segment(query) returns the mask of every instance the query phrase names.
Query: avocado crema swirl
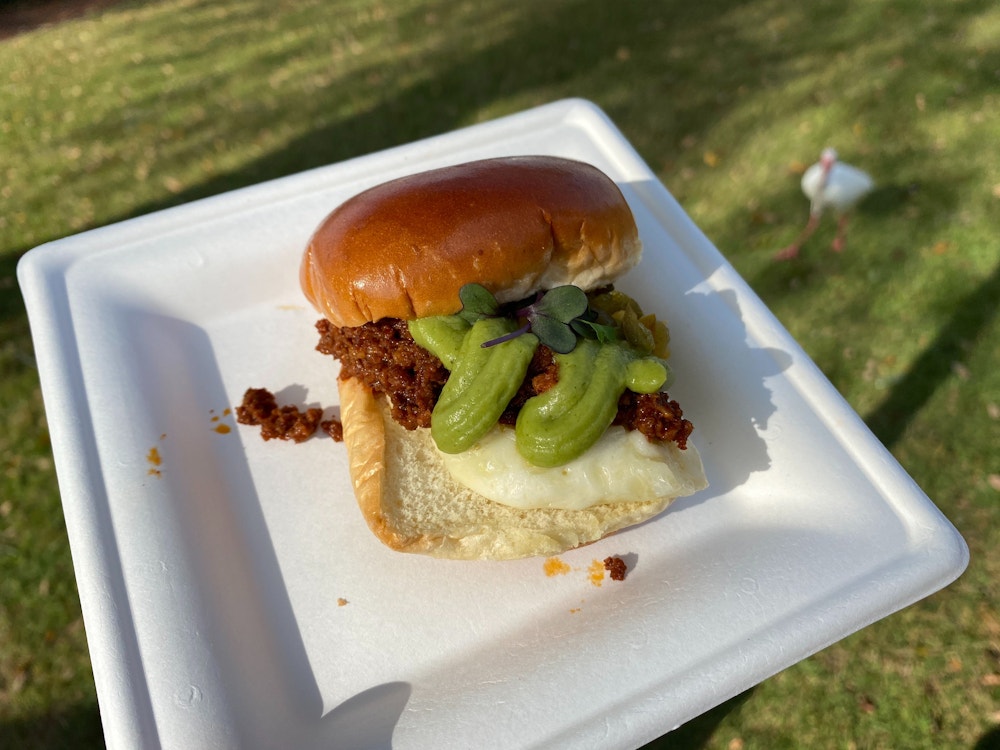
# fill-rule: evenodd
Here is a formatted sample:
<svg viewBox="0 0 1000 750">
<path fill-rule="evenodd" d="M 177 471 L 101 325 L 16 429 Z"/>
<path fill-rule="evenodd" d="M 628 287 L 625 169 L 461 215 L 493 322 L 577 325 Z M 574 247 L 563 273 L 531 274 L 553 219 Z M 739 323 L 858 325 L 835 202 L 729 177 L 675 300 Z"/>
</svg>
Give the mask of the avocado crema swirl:
<svg viewBox="0 0 1000 750">
<path fill-rule="evenodd" d="M 652 353 L 644 353 L 624 336 L 605 341 L 580 337 L 570 352 L 553 354 L 558 370 L 558 381 L 550 388 L 526 401 L 516 419 L 515 432 L 517 450 L 528 463 L 541 467 L 561 466 L 586 452 L 602 436 L 616 417 L 618 401 L 626 389 L 639 393 L 655 393 L 665 385 L 670 373 L 664 360 Z M 540 339 L 530 332 L 514 336 L 494 345 L 488 345 L 517 331 L 518 321 L 505 317 L 487 317 L 471 323 L 458 314 L 409 320 L 408 327 L 415 342 L 437 356 L 451 373 L 431 414 L 431 434 L 438 448 L 445 453 L 460 453 L 469 449 L 495 426 L 524 379 Z M 617 307 L 633 301 L 616 290 Z"/>
</svg>

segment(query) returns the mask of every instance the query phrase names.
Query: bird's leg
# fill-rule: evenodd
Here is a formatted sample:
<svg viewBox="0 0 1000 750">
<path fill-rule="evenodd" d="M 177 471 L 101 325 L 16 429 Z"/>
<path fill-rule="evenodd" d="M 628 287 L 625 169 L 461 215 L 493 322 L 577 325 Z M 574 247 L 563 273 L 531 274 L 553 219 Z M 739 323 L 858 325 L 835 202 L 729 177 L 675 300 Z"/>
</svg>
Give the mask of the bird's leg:
<svg viewBox="0 0 1000 750">
<path fill-rule="evenodd" d="M 792 244 L 781 250 L 775 254 L 774 259 L 780 261 L 791 260 L 795 258 L 799 255 L 800 249 L 799 245 L 795 244 Z"/>
<path fill-rule="evenodd" d="M 831 245 L 831 249 L 835 252 L 842 252 L 846 244 L 846 229 L 848 221 L 848 214 L 843 214 L 838 219 L 836 235 Z"/>
<path fill-rule="evenodd" d="M 820 214 L 815 212 L 811 212 L 807 224 L 803 230 L 793 243 L 780 251 L 775 256 L 775 260 L 788 260 L 796 258 L 799 254 L 801 246 L 815 231 L 818 226 L 820 218 Z"/>
</svg>

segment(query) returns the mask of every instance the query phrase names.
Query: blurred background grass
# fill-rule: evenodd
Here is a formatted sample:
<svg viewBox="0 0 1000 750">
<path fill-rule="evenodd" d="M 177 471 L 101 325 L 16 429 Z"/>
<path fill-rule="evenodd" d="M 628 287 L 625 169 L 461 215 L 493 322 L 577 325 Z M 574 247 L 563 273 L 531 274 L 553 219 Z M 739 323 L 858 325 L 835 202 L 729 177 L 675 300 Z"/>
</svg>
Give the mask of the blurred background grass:
<svg viewBox="0 0 1000 750">
<path fill-rule="evenodd" d="M 0 3 L 0 747 L 96 747 L 102 744 L 96 701 L 25 314 L 13 272 L 22 252 L 48 240 L 238 187 L 436 134 L 567 96 L 590 98 L 608 113 L 708 236 L 714 241 L 969 542 L 973 562 L 958 583 L 798 664 L 659 741 L 659 747 L 752 748 L 965 748 L 995 746 L 1000 718 L 1000 625 L 997 545 L 1000 514 L 1000 326 L 996 314 L 1000 293 L 1000 6 L 990 0 L 868 0 L 663 2 L 568 0 L 534 3 L 386 0 L 82 2 L 55 3 Z M 826 144 L 873 174 L 879 186 L 855 215 L 845 254 L 829 253 L 833 222 L 824 226 L 795 263 L 775 263 L 771 256 L 796 235 L 808 211 L 798 177 Z"/>
</svg>

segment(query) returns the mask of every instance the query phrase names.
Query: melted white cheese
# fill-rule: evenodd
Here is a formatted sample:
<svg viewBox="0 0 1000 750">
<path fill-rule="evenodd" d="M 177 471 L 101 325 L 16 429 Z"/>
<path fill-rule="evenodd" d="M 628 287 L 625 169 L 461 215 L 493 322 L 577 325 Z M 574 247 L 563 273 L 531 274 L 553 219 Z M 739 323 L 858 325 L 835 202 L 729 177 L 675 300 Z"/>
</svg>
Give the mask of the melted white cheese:
<svg viewBox="0 0 1000 750">
<path fill-rule="evenodd" d="M 652 444 L 640 433 L 613 426 L 585 454 L 562 466 L 548 468 L 531 465 L 517 452 L 513 428 L 498 426 L 467 451 L 457 454 L 440 453 L 440 457 L 455 480 L 466 487 L 496 502 L 523 509 L 548 508 L 579 510 L 606 503 L 648 500 L 659 497 L 678 497 L 691 494 L 707 486 L 699 455 L 692 445 L 682 452 L 672 443 Z"/>
</svg>

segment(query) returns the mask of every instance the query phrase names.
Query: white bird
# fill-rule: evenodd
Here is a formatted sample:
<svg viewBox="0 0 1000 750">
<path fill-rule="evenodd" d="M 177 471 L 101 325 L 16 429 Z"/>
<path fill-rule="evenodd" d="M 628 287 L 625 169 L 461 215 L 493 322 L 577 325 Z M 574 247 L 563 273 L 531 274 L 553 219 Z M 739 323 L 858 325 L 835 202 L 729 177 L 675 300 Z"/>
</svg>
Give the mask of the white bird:
<svg viewBox="0 0 1000 750">
<path fill-rule="evenodd" d="M 831 247 L 837 253 L 844 249 L 847 220 L 850 210 L 874 188 L 874 181 L 866 172 L 837 160 L 837 152 L 832 148 L 825 148 L 822 153 L 820 160 L 808 168 L 803 175 L 801 185 L 803 192 L 810 200 L 810 215 L 805 228 L 795 241 L 776 255 L 780 261 L 797 257 L 802 245 L 815 231 L 824 212 L 830 208 L 838 217 L 837 233 Z"/>
</svg>

